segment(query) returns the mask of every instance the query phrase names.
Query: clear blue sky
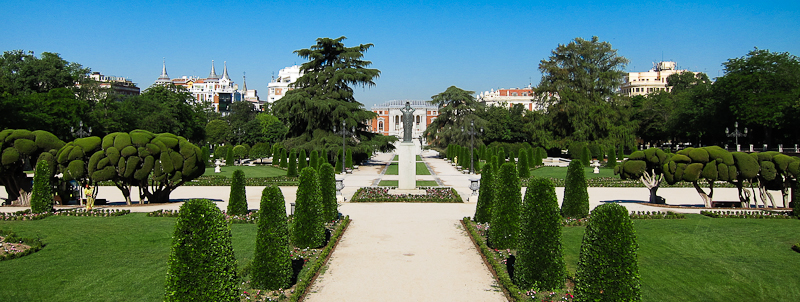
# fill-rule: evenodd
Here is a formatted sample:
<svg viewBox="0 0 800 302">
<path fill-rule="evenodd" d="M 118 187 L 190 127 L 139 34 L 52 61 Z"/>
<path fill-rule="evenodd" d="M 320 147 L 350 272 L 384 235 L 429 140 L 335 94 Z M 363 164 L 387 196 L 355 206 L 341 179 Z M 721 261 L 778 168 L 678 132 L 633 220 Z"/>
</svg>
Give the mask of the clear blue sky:
<svg viewBox="0 0 800 302">
<path fill-rule="evenodd" d="M 589 39 L 594 36 L 611 43 L 618 53 L 630 60 L 628 71 L 645 71 L 660 59 L 677 61 L 680 68 L 708 73 L 711 78 L 721 75 L 721 64 L 730 58 L 743 56 L 755 47 L 800 55 L 800 1 L 640 1 L 610 4 L 606 1 L 506 1 L 449 2 L 431 1 L 282 1 L 273 3 L 223 1 L 153 1 L 149 3 L 134 1 L 2 1 L 0 47 L 3 51 L 17 49 L 60 53 L 63 58 L 106 74 L 130 78 L 144 90 L 160 75 L 162 58 L 166 58 L 168 74 L 173 78 L 185 75 L 208 76 L 212 59 L 221 75 L 224 60 L 235 83 L 241 84 L 242 73 L 247 72 L 248 88 L 257 88 L 262 99 L 266 99 L 268 82 L 281 68 L 305 62 L 292 51 L 313 45 L 316 38 L 346 36 L 345 45 L 374 44 L 364 57 L 382 72 L 375 88 L 356 88 L 356 98 L 367 107 L 394 99 L 427 99 L 453 85 L 473 91 L 526 86 L 530 81 L 536 86 L 541 77 L 537 66 L 556 47 L 578 37 Z"/>
</svg>

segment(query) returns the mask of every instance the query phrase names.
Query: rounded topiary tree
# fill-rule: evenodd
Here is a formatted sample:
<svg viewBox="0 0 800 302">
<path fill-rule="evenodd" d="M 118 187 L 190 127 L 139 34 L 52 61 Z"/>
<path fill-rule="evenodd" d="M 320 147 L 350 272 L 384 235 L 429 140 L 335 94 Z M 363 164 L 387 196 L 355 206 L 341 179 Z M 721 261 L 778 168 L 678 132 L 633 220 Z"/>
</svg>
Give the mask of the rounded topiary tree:
<svg viewBox="0 0 800 302">
<path fill-rule="evenodd" d="M 260 207 L 258 214 L 256 243 L 252 267 L 252 284 L 255 288 L 267 290 L 274 290 L 286 288 L 289 284 L 292 273 L 287 217 L 284 197 L 279 188 L 274 186 L 267 186 L 262 192 Z"/>
<path fill-rule="evenodd" d="M 295 177 L 298 176 L 297 161 L 297 154 L 295 150 L 292 150 L 289 155 L 287 171 L 287 176 L 291 177 Z"/>
<path fill-rule="evenodd" d="M 307 159 L 307 155 L 305 150 L 303 149 L 301 149 L 299 153 L 298 160 L 298 170 L 301 170 L 309 166 Z"/>
<path fill-rule="evenodd" d="M 312 168 L 306 168 L 301 171 L 299 179 L 299 184 L 296 195 L 296 204 L 291 237 L 293 243 L 296 247 L 303 248 L 315 248 L 323 245 L 324 235 L 324 221 L 322 215 L 322 211 L 321 196 L 319 190 L 318 179 L 316 171 Z"/>
<path fill-rule="evenodd" d="M 491 221 L 492 211 L 494 202 L 495 188 L 493 163 L 489 162 L 484 165 L 482 169 L 478 199 L 476 207 L 476 212 L 474 218 L 477 223 L 487 223 Z"/>
<path fill-rule="evenodd" d="M 616 203 L 606 203 L 595 208 L 592 212 L 589 223 L 585 231 L 581 248 L 575 282 L 575 301 L 637 301 L 641 300 L 637 252 L 638 247 L 632 223 L 626 208 Z"/>
<path fill-rule="evenodd" d="M 233 173 L 231 181 L 229 200 L 227 211 L 228 215 L 243 215 L 247 214 L 248 210 L 248 206 L 246 198 L 245 179 L 245 174 L 242 170 L 236 169 Z"/>
<path fill-rule="evenodd" d="M 566 274 L 566 268 L 562 254 L 561 237 L 561 218 L 554 186 L 548 178 L 534 178 L 529 183 L 522 208 L 520 222 L 520 234 L 518 246 L 518 252 L 515 264 L 514 281 L 520 289 L 538 288 L 542 290 L 555 290 L 564 286 Z"/>
<path fill-rule="evenodd" d="M 231 239 L 231 230 L 222 213 L 213 202 L 203 199 L 194 199 L 186 202 L 181 206 L 173 235 L 172 246 L 168 264 L 168 271 L 165 287 L 165 301 L 239 301 L 237 266 Z"/>
<path fill-rule="evenodd" d="M 572 160 L 569 165 L 568 168 L 565 181 L 565 188 L 561 211 L 562 216 L 574 218 L 585 218 L 589 213 L 589 197 L 584 173 L 585 173 L 583 165 L 580 160 Z"/>
<path fill-rule="evenodd" d="M 233 148 L 228 147 L 226 151 L 225 162 L 226 160 L 226 166 L 234 166 L 235 164 L 234 153 Z"/>
<path fill-rule="evenodd" d="M 37 162 L 34 175 L 31 202 L 31 211 L 34 213 L 41 213 L 50 212 L 52 209 L 53 196 L 50 181 L 51 175 L 50 166 L 46 161 L 42 160 Z"/>
<path fill-rule="evenodd" d="M 492 210 L 491 222 L 489 232 L 489 240 L 493 248 L 502 249 L 515 248 L 519 231 L 519 212 L 522 200 L 521 193 L 521 185 L 515 165 L 512 163 L 504 163 L 500 169 L 497 178 L 497 189 L 493 204 Z"/>
<path fill-rule="evenodd" d="M 522 178 L 528 178 L 530 177 L 530 173 L 528 161 L 527 154 L 526 150 L 522 149 L 521 149 L 519 153 L 518 172 L 519 177 Z"/>
<path fill-rule="evenodd" d="M 336 219 L 338 215 L 338 207 L 336 195 L 336 184 L 334 168 L 330 164 L 326 163 L 320 166 L 319 173 L 319 184 L 321 196 L 323 215 L 324 221 L 331 221 Z"/>
<path fill-rule="evenodd" d="M 246 157 L 249 152 L 249 148 L 245 145 L 237 145 L 233 148 L 233 152 L 235 160 L 237 160 L 240 165 L 241 161 Z"/>
</svg>

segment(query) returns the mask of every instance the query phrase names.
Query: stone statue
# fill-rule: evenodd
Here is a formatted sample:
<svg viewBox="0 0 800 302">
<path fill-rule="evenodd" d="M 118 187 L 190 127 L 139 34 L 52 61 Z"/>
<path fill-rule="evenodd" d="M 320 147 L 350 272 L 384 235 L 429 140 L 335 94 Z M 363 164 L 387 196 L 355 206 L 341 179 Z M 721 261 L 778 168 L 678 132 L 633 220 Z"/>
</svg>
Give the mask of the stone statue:
<svg viewBox="0 0 800 302">
<path fill-rule="evenodd" d="M 406 102 L 406 106 L 399 110 L 403 113 L 403 126 L 404 134 L 402 142 L 412 142 L 413 118 L 413 113 L 414 109 L 410 106 L 410 102 Z"/>
</svg>

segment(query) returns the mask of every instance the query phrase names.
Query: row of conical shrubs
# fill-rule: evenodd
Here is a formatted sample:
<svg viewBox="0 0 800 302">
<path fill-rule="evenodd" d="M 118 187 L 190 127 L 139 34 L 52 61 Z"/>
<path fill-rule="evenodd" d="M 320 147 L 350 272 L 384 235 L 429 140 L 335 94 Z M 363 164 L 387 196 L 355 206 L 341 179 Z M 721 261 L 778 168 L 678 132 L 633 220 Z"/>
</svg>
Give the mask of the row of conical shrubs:
<svg viewBox="0 0 800 302">
<path fill-rule="evenodd" d="M 278 187 L 268 186 L 262 192 L 258 215 L 255 251 L 251 271 L 251 281 L 254 288 L 273 290 L 287 287 L 292 276 L 290 243 L 299 248 L 317 248 L 324 244 L 325 236 L 324 223 L 338 218 L 333 167 L 327 163 L 323 163 L 319 174 L 310 166 L 301 170 L 293 224 L 290 231 L 286 214 L 285 199 Z M 165 301 L 239 301 L 237 267 L 232 248 L 230 227 L 223 214 L 214 203 L 208 200 L 189 200 L 181 207 L 173 238 L 172 250 L 170 255 L 165 297 Z M 237 169 L 233 175 L 228 211 L 228 215 L 244 215 L 248 212 L 244 182 L 244 173 Z"/>
<path fill-rule="evenodd" d="M 516 154 L 510 154 L 506 155 L 505 149 L 501 147 L 487 147 L 483 145 L 476 149 L 472 150 L 468 147 L 464 147 L 456 144 L 449 144 L 445 152 L 446 158 L 460 166 L 467 168 L 472 164 L 476 171 L 479 160 L 483 160 L 487 162 L 492 162 L 496 164 L 495 168 L 499 167 L 502 163 L 498 162 L 501 160 L 505 163 L 506 159 L 513 162 L 516 157 L 520 163 L 517 167 L 520 178 L 529 178 L 530 174 L 528 169 L 523 169 L 523 167 L 532 168 L 543 165 L 543 159 L 547 158 L 547 152 L 541 147 L 532 148 L 528 145 L 518 149 Z M 470 156 L 471 152 L 473 157 L 473 162 L 470 162 Z"/>
<path fill-rule="evenodd" d="M 497 174 L 492 161 L 484 166 L 475 218 L 476 222 L 489 224 L 487 239 L 489 246 L 496 249 L 517 249 L 513 281 L 520 289 L 554 290 L 563 287 L 567 276 L 561 244 L 562 217 L 583 218 L 589 216 L 589 205 L 583 165 L 579 160 L 573 160 L 568 169 L 564 200 L 560 210 L 553 183 L 547 178 L 534 178 L 529 182 L 523 203 L 519 177 L 513 163 L 503 163 Z M 630 219 L 625 208 L 617 204 L 604 204 L 594 210 L 584 235 L 575 283 L 576 301 L 616 301 L 639 300 L 639 278 L 636 254 L 638 248 Z"/>
<path fill-rule="evenodd" d="M 274 149 L 273 164 L 274 165 L 287 169 L 287 176 L 291 177 L 295 177 L 299 176 L 299 172 L 306 167 L 311 167 L 317 170 L 323 163 L 329 163 L 327 151 L 323 150 L 322 151 L 312 150 L 308 156 L 305 150 L 301 149 L 299 152 L 293 149 L 287 153 L 286 149 L 282 148 L 280 145 L 276 144 Z M 351 149 L 347 149 L 344 165 L 348 168 L 353 168 L 353 154 Z M 341 150 L 337 150 L 335 165 L 335 171 L 342 171 L 342 159 Z"/>
</svg>

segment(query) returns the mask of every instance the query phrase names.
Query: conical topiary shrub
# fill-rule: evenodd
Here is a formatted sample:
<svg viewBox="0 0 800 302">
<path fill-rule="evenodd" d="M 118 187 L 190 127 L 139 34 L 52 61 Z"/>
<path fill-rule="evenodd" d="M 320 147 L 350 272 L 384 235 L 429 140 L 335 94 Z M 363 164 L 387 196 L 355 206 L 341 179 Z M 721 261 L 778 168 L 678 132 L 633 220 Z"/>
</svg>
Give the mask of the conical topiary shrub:
<svg viewBox="0 0 800 302">
<path fill-rule="evenodd" d="M 561 212 L 563 217 L 579 218 L 578 219 L 586 217 L 589 212 L 589 197 L 584 172 L 585 174 L 584 167 L 580 160 L 572 160 L 569 165 L 568 168 L 565 181 L 565 188 Z"/>
<path fill-rule="evenodd" d="M 322 214 L 321 196 L 319 190 L 318 179 L 316 171 L 312 168 L 306 168 L 301 171 L 299 179 L 299 184 L 296 195 L 295 216 L 293 220 L 292 236 L 292 242 L 296 247 L 303 248 L 317 248 L 323 244 L 324 236 L 324 222 Z"/>
<path fill-rule="evenodd" d="M 581 248 L 575 282 L 575 301 L 641 301 L 641 296 L 637 254 L 638 246 L 632 223 L 626 208 L 616 203 L 606 203 L 595 208 L 592 212 L 591 217 L 585 231 Z"/>
<path fill-rule="evenodd" d="M 500 249 L 516 248 L 517 239 L 519 232 L 519 212 L 521 204 L 521 185 L 515 165 L 512 163 L 505 163 L 501 167 L 498 175 L 496 179 L 498 184 L 493 204 L 493 208 L 489 232 L 489 240 L 493 248 Z"/>
<path fill-rule="evenodd" d="M 288 168 L 288 163 L 287 150 L 283 148 L 282 147 L 281 152 L 280 167 L 289 169 Z"/>
<path fill-rule="evenodd" d="M 274 290 L 286 288 L 289 284 L 292 273 L 287 217 L 284 197 L 279 188 L 274 186 L 267 186 L 262 192 L 260 207 L 258 214 L 256 243 L 252 267 L 252 287 L 267 290 Z"/>
<path fill-rule="evenodd" d="M 49 164 L 44 160 L 39 160 L 36 165 L 33 181 L 32 193 L 30 204 L 32 213 L 44 213 L 52 211 L 53 207 L 53 199 L 52 188 L 50 182 L 51 175 Z"/>
<path fill-rule="evenodd" d="M 581 163 L 585 166 L 589 166 L 591 162 L 592 156 L 592 154 L 588 146 L 584 145 L 581 150 L 580 157 Z"/>
<path fill-rule="evenodd" d="M 194 199 L 186 202 L 181 206 L 173 235 L 171 252 L 169 257 L 167 277 L 165 287 L 165 301 L 239 301 L 239 292 L 236 260 L 232 246 L 231 231 L 220 210 L 213 202 L 203 199 Z"/>
<path fill-rule="evenodd" d="M 346 153 L 346 167 L 352 169 L 353 167 L 353 154 L 352 149 L 348 149 Z"/>
<path fill-rule="evenodd" d="M 291 150 L 288 161 L 287 174 L 288 177 L 296 177 L 298 176 L 297 163 L 297 154 L 295 150 Z"/>
<path fill-rule="evenodd" d="M 338 173 L 344 172 L 343 169 L 342 164 L 342 154 L 341 150 L 337 150 L 337 154 L 335 164 L 335 172 Z"/>
<path fill-rule="evenodd" d="M 232 216 L 235 215 L 239 216 L 247 214 L 248 208 L 246 197 L 245 180 L 245 173 L 241 170 L 238 169 L 233 172 L 231 183 L 228 207 L 227 208 L 227 213 Z"/>
<path fill-rule="evenodd" d="M 235 166 L 235 164 L 233 148 L 229 147 L 226 150 L 225 162 L 226 161 L 225 165 L 228 166 Z"/>
<path fill-rule="evenodd" d="M 336 193 L 336 184 L 334 168 L 330 164 L 326 163 L 321 165 L 319 171 L 319 184 L 321 196 L 323 215 L 324 221 L 334 221 L 338 216 L 338 207 Z"/>
<path fill-rule="evenodd" d="M 309 167 L 311 167 L 315 169 L 315 170 L 319 170 L 319 154 L 317 150 L 312 150 L 309 157 Z"/>
<path fill-rule="evenodd" d="M 520 178 L 528 178 L 530 177 L 530 173 L 527 156 L 527 152 L 525 149 L 521 149 L 519 153 L 519 161 L 517 166 L 518 168 L 518 174 Z"/>
<path fill-rule="evenodd" d="M 298 170 L 301 170 L 309 166 L 308 164 L 306 152 L 304 149 L 301 149 L 299 153 L 298 160 Z"/>
<path fill-rule="evenodd" d="M 546 178 L 533 178 L 529 183 L 522 208 L 520 222 L 520 235 L 514 273 L 514 283 L 521 289 L 526 290 L 534 288 L 550 291 L 564 287 L 565 282 L 566 270 L 562 252 L 561 237 L 561 219 L 555 188 L 551 181 Z"/>
<path fill-rule="evenodd" d="M 476 206 L 475 221 L 479 223 L 487 223 L 491 221 L 492 212 L 494 201 L 495 190 L 494 173 L 493 163 L 488 163 L 483 166 L 481 175 L 479 192 L 477 204 Z"/>
<path fill-rule="evenodd" d="M 607 162 L 606 166 L 609 168 L 613 168 L 616 167 L 617 163 L 616 157 L 616 151 L 614 147 L 613 146 L 609 148 L 608 153 Z"/>
</svg>

